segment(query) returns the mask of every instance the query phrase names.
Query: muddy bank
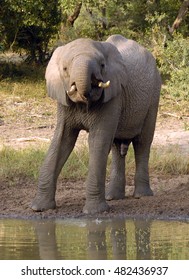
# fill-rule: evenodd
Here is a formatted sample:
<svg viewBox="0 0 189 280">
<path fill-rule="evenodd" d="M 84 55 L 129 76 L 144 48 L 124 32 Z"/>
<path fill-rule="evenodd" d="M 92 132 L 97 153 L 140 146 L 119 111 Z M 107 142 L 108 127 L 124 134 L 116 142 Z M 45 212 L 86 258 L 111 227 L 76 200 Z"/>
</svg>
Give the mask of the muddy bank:
<svg viewBox="0 0 189 280">
<path fill-rule="evenodd" d="M 139 199 L 132 198 L 133 188 L 133 180 L 132 176 L 128 178 L 125 199 L 117 201 L 109 201 L 110 211 L 106 213 L 96 214 L 96 217 L 132 217 L 167 219 L 189 219 L 189 175 L 183 176 L 152 176 L 151 180 L 151 184 L 154 194 L 152 197 L 143 197 Z M 40 213 L 33 212 L 30 208 L 30 204 L 36 193 L 36 185 L 32 182 L 27 182 L 23 179 L 11 185 L 9 181 L 0 182 L 0 195 L 1 199 L 0 206 L 0 217 L 5 218 L 9 217 L 30 219 L 31 218 L 41 219 L 45 218 L 58 218 L 81 217 L 87 216 L 81 212 L 85 202 L 85 187 L 83 181 L 66 181 L 62 180 L 58 182 L 57 195 L 56 193 L 57 208 L 54 210 L 50 210 Z"/>
</svg>

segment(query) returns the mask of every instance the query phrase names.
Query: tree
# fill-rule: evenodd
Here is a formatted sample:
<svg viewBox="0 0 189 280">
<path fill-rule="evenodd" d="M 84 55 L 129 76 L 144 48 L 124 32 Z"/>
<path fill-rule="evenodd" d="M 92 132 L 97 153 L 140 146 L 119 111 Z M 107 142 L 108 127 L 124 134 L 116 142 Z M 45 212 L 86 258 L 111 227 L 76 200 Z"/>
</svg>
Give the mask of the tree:
<svg viewBox="0 0 189 280">
<path fill-rule="evenodd" d="M 125 1 L 121 0 L 86 0 L 81 1 L 71 0 L 62 0 L 63 19 L 62 36 L 64 41 L 68 39 L 73 39 L 76 37 L 90 37 L 94 39 L 101 40 L 106 36 L 111 28 L 119 28 L 120 22 L 122 23 L 123 16 L 125 18 L 124 11 Z"/>
<path fill-rule="evenodd" d="M 49 43 L 52 37 L 56 35 L 58 32 L 61 21 L 61 11 L 59 3 L 59 0 L 48 0 L 48 6 L 46 0 L 39 0 L 35 1 L 29 0 L 1 0 L 0 14 L 1 32 L 1 36 L 4 41 L 5 48 L 12 48 L 13 50 L 24 49 L 29 55 L 30 59 L 34 60 L 38 62 L 43 63 L 46 55 Z"/>
</svg>

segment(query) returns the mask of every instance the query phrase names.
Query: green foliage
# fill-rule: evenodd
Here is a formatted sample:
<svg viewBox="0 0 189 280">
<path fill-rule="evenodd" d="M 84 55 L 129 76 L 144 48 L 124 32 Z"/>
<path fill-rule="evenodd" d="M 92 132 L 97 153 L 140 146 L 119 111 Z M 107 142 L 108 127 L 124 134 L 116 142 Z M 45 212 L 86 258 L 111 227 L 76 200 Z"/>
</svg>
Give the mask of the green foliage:
<svg viewBox="0 0 189 280">
<path fill-rule="evenodd" d="M 160 25 L 156 23 L 153 27 L 151 33 L 147 32 L 147 37 L 146 41 L 149 48 L 152 52 L 156 58 L 157 62 L 163 81 L 164 86 L 163 87 L 162 94 L 168 96 L 178 101 L 189 101 L 189 41 L 188 37 L 184 37 L 181 33 L 176 33 L 171 37 Z M 181 103 L 184 107 L 188 105 Z M 159 17 L 164 18 L 162 15 Z"/>
<path fill-rule="evenodd" d="M 79 16 L 75 23 L 73 28 L 66 26 L 67 18 L 73 13 L 76 6 L 79 1 L 73 0 L 61 0 L 61 2 L 63 13 L 63 32 L 62 37 L 64 40 L 69 39 L 73 39 L 80 36 L 85 37 L 90 37 L 96 39 L 103 39 L 111 34 L 120 33 L 125 36 L 134 39 L 141 40 L 141 34 L 143 38 L 145 31 L 153 29 L 154 23 L 158 21 L 163 28 L 166 29 L 171 26 L 177 15 L 181 4 L 181 0 L 153 0 L 149 1 L 143 0 L 133 0 L 129 1 L 117 0 L 98 0 L 94 1 L 86 0 L 82 0 L 82 8 Z M 181 27 L 183 34 L 187 35 L 189 31 L 188 29 L 189 17 L 187 14 Z M 68 38 L 70 34 L 71 38 Z"/>
<path fill-rule="evenodd" d="M 61 1 L 62 3 L 64 19 L 63 34 L 61 35 L 63 40 L 75 39 L 77 37 L 90 37 L 97 40 L 101 40 L 106 38 L 111 34 L 120 33 L 126 36 L 133 35 L 133 37 L 136 35 L 135 32 L 137 30 L 136 34 L 140 31 L 139 27 L 143 28 L 142 27 L 141 21 L 137 23 L 138 19 L 141 19 L 141 13 L 140 9 L 136 10 L 137 4 L 133 1 L 127 2 L 120 0 L 109 0 L 111 1 L 104 0 L 100 0 L 92 1 L 86 0 L 82 1 L 82 7 L 79 18 L 75 21 L 74 28 L 66 25 L 66 19 L 69 15 L 73 13 L 75 6 L 77 1 L 71 0 L 73 1 L 66 1 Z M 134 12 L 135 10 L 136 12 L 136 20 L 131 19 L 130 15 Z M 145 8 L 143 14 L 143 22 L 145 17 Z M 141 1 L 137 1 L 137 2 L 142 8 Z M 129 4 L 131 2 L 133 2 L 133 6 Z M 136 26 L 135 31 L 134 29 L 134 25 Z"/>
<path fill-rule="evenodd" d="M 4 43 L 5 47 L 10 47 L 14 50 L 23 49 L 27 51 L 30 55 L 31 59 L 41 62 L 44 62 L 47 51 L 48 45 L 52 37 L 58 33 L 61 17 L 60 8 L 58 0 L 52 0 L 48 1 L 48 6 L 45 0 L 30 1 L 32 0 L 2 0 L 0 10 L 0 23 L 1 39 Z"/>
<path fill-rule="evenodd" d="M 180 34 L 176 35 L 175 34 L 173 41 L 169 41 L 166 48 L 164 52 L 164 65 L 161 65 L 162 72 L 164 75 L 165 71 L 170 75 L 170 79 L 166 83 L 169 88 L 169 90 L 173 96 L 179 99 L 181 98 L 189 101 L 189 46 L 189 39 L 184 37 Z"/>
<path fill-rule="evenodd" d="M 175 32 L 171 35 L 168 31 L 167 27 L 169 23 L 173 21 L 176 14 L 178 12 L 179 6 L 177 1 L 166 1 L 170 4 L 167 6 L 163 6 L 164 11 L 160 13 L 155 12 L 154 15 L 150 14 L 146 15 L 146 20 L 151 24 L 151 28 L 146 29 L 144 38 L 143 39 L 144 44 L 151 50 L 156 59 L 163 81 L 162 96 L 162 100 L 165 101 L 166 99 L 166 105 L 162 108 L 167 111 L 179 111 L 181 118 L 183 115 L 188 116 L 189 86 L 189 41 L 188 37 L 185 32 Z M 185 30 L 186 32 L 186 28 L 181 28 L 180 31 Z M 169 105 L 167 100 L 170 100 Z M 170 5 L 172 2 L 172 6 Z M 186 17 L 186 21 L 188 20 Z"/>
</svg>

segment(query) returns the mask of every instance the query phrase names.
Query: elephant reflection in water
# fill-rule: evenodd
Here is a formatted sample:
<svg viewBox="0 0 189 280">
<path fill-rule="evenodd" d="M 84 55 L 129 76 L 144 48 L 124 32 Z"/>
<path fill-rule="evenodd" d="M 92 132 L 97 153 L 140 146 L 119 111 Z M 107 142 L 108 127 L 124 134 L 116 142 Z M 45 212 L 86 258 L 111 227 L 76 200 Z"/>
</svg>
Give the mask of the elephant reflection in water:
<svg viewBox="0 0 189 280">
<path fill-rule="evenodd" d="M 150 237 L 151 221 L 146 221 L 145 224 L 143 220 L 135 220 L 135 234 L 137 253 L 137 259 L 142 260 L 142 259 L 145 260 L 151 259 L 150 241 Z"/>
<path fill-rule="evenodd" d="M 110 225 L 111 226 L 110 239 L 110 246 L 107 245 L 107 234 L 106 236 L 107 226 L 103 223 L 99 225 L 91 222 L 88 226 L 89 230 L 88 237 L 88 245 L 89 243 L 88 251 L 88 255 L 89 259 L 108 259 L 107 253 L 108 249 L 112 252 L 112 259 L 117 260 L 126 259 L 130 259 L 130 254 L 127 250 L 127 242 L 129 242 L 129 238 L 127 236 L 127 231 L 131 230 L 124 219 L 117 220 L 112 221 Z M 151 259 L 150 242 L 150 235 L 151 221 L 146 221 L 134 220 L 134 229 L 135 244 L 130 244 L 130 246 L 135 253 L 135 258 L 138 260 Z"/>
<path fill-rule="evenodd" d="M 56 230 L 56 225 L 55 221 L 49 220 L 51 221 L 35 221 L 33 224 L 33 225 L 35 229 L 38 241 L 40 259 L 45 260 L 55 260 L 59 259 L 58 249 L 57 249 Z"/>
<path fill-rule="evenodd" d="M 127 259 L 151 259 L 150 240 L 150 235 L 151 221 L 144 222 L 139 220 L 132 221 L 132 226 L 123 219 L 117 219 L 109 221 L 102 221 L 97 219 L 86 222 L 85 227 L 82 229 L 87 236 L 87 243 L 83 245 L 86 247 L 81 249 L 82 251 L 86 250 L 86 259 L 112 259 L 116 260 Z M 52 221 L 38 222 L 34 222 L 36 233 L 38 239 L 40 259 L 49 260 L 66 259 L 67 252 L 59 251 L 58 246 L 56 228 L 57 225 L 56 222 L 51 220 Z M 66 245 L 66 250 L 71 250 L 71 244 L 69 248 L 69 241 Z M 128 251 L 127 248 L 131 248 L 132 252 Z M 134 234 L 134 238 L 130 237 Z M 70 242 L 74 243 L 72 239 Z M 133 232 L 132 228 L 135 230 Z M 128 232 L 130 233 L 128 237 Z"/>
<path fill-rule="evenodd" d="M 88 225 L 89 230 L 88 233 L 88 259 L 108 259 L 107 250 L 108 252 L 107 238 L 106 234 L 107 226 L 108 228 L 107 223 L 102 222 L 98 222 L 98 220 L 95 221 L 97 222 L 93 221 L 89 222 Z M 111 246 L 110 251 L 112 251 L 112 259 L 125 259 L 126 257 L 126 237 L 125 220 L 119 220 L 115 222 L 112 221 L 110 225 L 111 226 L 110 241 Z"/>
</svg>

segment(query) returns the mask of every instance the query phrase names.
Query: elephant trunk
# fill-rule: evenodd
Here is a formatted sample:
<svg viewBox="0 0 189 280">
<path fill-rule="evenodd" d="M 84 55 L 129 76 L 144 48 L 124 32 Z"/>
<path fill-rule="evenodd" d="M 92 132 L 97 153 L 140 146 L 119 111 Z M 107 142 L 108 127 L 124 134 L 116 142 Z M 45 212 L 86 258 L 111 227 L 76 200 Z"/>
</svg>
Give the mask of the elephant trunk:
<svg viewBox="0 0 189 280">
<path fill-rule="evenodd" d="M 79 57 L 73 62 L 72 67 L 70 73 L 70 87 L 67 93 L 70 99 L 74 102 L 82 102 L 87 103 L 87 93 L 90 92 L 91 88 L 91 78 L 92 66 L 90 61 Z"/>
<path fill-rule="evenodd" d="M 89 100 L 92 101 L 97 101 L 101 96 L 104 88 L 108 87 L 110 83 L 110 81 L 108 81 L 104 83 L 103 80 L 99 67 L 95 61 L 88 58 L 79 57 L 73 62 L 72 67 L 70 73 L 70 87 L 67 93 L 70 99 L 74 102 L 82 102 L 87 104 Z"/>
</svg>

